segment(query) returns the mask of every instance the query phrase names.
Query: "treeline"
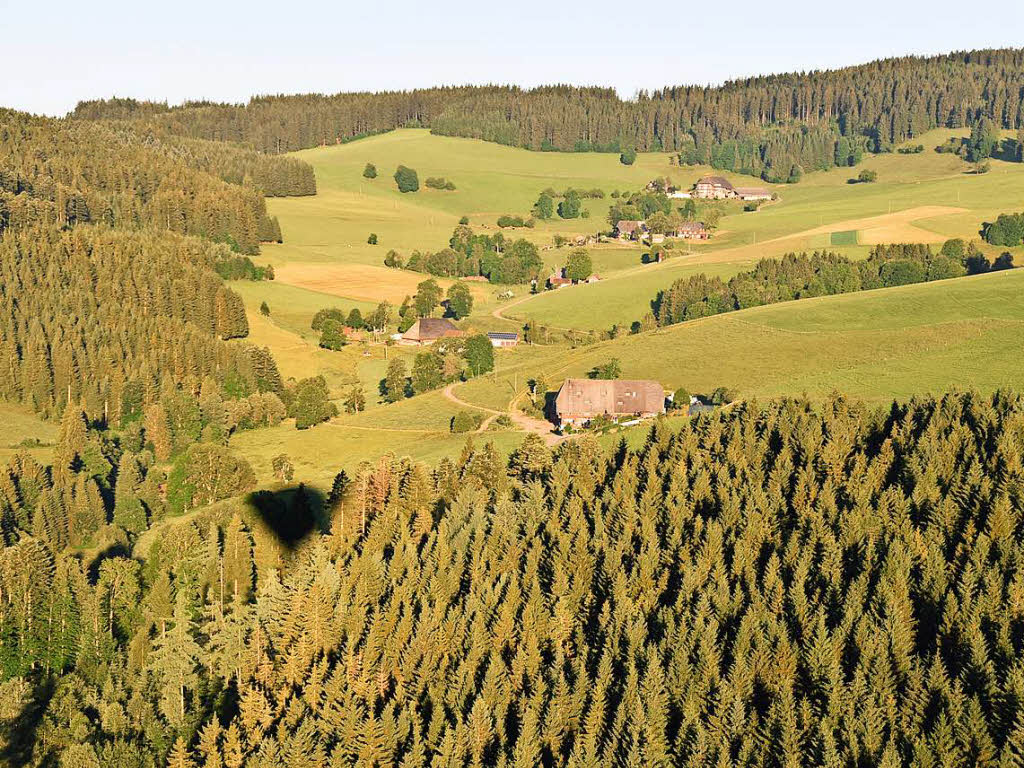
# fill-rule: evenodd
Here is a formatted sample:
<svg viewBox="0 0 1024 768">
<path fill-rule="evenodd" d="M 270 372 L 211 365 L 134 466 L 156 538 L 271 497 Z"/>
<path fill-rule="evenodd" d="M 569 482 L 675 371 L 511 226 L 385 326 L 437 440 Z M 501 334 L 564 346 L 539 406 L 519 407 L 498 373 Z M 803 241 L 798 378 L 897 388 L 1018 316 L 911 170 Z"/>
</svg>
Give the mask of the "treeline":
<svg viewBox="0 0 1024 768">
<path fill-rule="evenodd" d="M 108 556 L 92 577 L 78 559 L 54 552 L 45 541 L 25 534 L 0 554 L 2 663 L 7 749 L 19 765 L 143 766 L 498 765 L 832 765 L 1015 765 L 1024 755 L 1024 673 L 1020 599 L 1024 496 L 1024 399 L 1001 392 L 989 398 L 964 393 L 872 410 L 848 401 L 747 404 L 680 424 L 677 432 L 657 422 L 643 446 L 606 453 L 587 437 L 550 449 L 532 435 L 505 462 L 492 446 L 476 447 L 431 468 L 387 456 L 336 482 L 329 535 L 316 531 L 273 554 L 257 516 L 184 521 L 156 536 L 143 561 Z M 310 501 L 301 493 L 293 505 L 309 514 Z"/>
<path fill-rule="evenodd" d="M 659 293 L 652 305 L 658 325 L 663 326 L 717 314 L 784 301 L 918 283 L 986 272 L 994 267 L 976 247 L 957 239 L 948 241 L 936 255 L 927 244 L 880 245 L 873 248 L 866 260 L 856 261 L 832 252 L 815 252 L 811 255 L 790 253 L 780 259 L 761 259 L 752 271 L 739 273 L 726 282 L 716 276 L 710 277 L 702 273 L 678 280 L 668 289 Z M 1007 255 L 996 261 L 995 269 L 1013 268 L 1012 256 Z"/>
<path fill-rule="evenodd" d="M 254 187 L 227 183 L 199 168 L 194 159 L 172 147 L 142 136 L 125 126 L 32 117 L 21 113 L 0 110 L 0 228 L 37 225 L 66 227 L 82 223 L 103 223 L 122 230 L 149 226 L 209 238 L 248 254 L 258 253 L 260 241 L 281 241 L 279 223 L 267 215 L 264 196 Z"/>
<path fill-rule="evenodd" d="M 536 245 L 524 239 L 509 240 L 500 231 L 492 236 L 474 232 L 469 226 L 459 225 L 454 231 L 448 247 L 434 253 L 414 251 L 406 261 L 397 251 L 389 251 L 384 260 L 385 266 L 407 269 L 442 277 L 459 277 L 484 276 L 492 283 L 509 284 L 525 284 L 537 278 L 544 264 Z"/>
<path fill-rule="evenodd" d="M 316 194 L 316 181 L 312 166 L 298 158 L 269 155 L 222 142 L 179 138 L 169 136 L 165 141 L 190 165 L 213 174 L 228 183 L 255 188 L 268 197 L 305 196 Z"/>
<path fill-rule="evenodd" d="M 797 181 L 804 171 L 856 163 L 864 150 L 881 152 L 935 127 L 965 127 L 987 117 L 1003 128 L 1024 127 L 1024 49 L 964 51 L 937 56 L 892 58 L 837 70 L 771 75 L 729 82 L 722 86 L 677 86 L 639 95 L 636 100 L 624 101 L 611 89 L 555 85 L 526 90 L 509 86 L 442 88 L 404 92 L 257 97 L 245 105 L 185 105 L 181 107 L 118 100 L 80 104 L 75 114 L 82 117 L 144 118 L 178 135 L 237 142 L 273 154 L 340 141 L 408 125 L 429 127 L 437 134 L 470 137 L 538 150 L 587 151 L 666 151 L 680 153 L 683 161 L 709 163 L 726 170 L 756 174 L 773 181 Z"/>
<path fill-rule="evenodd" d="M 867 136 L 839 136 L 834 125 L 800 125 L 749 130 L 744 137 L 719 140 L 712 131 L 694 131 L 691 138 L 686 140 L 676 159 L 680 165 L 709 165 L 715 168 L 759 177 L 773 183 L 798 183 L 806 172 L 854 165 L 860 162 L 871 141 Z"/>
</svg>

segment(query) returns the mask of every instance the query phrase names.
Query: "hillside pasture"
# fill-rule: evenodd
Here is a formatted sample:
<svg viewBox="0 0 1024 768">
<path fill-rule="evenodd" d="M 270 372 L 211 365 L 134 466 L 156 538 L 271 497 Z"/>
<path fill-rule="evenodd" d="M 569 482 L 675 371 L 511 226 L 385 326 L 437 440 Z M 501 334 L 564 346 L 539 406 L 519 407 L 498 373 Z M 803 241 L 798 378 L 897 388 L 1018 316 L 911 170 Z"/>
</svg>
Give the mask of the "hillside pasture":
<svg viewBox="0 0 1024 768">
<path fill-rule="evenodd" d="M 31 412 L 28 408 L 20 404 L 7 402 L 0 400 L 0 465 L 6 464 L 17 452 L 26 452 L 43 464 L 49 461 L 58 432 L 58 423 L 44 421 Z"/>
</svg>

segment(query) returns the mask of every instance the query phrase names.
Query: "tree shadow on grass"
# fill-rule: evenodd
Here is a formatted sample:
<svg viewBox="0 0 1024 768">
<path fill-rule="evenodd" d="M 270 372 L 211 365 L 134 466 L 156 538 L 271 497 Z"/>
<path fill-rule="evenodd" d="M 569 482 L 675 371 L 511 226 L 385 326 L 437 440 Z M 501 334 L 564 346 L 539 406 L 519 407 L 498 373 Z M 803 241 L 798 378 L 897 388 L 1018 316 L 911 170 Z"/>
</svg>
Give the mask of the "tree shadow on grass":
<svg viewBox="0 0 1024 768">
<path fill-rule="evenodd" d="M 296 550 L 305 539 L 313 533 L 322 533 L 327 531 L 328 525 L 327 507 L 325 497 L 317 490 L 311 489 L 303 484 L 273 491 L 267 490 L 256 491 L 246 498 L 246 502 L 256 517 L 259 525 L 276 539 L 280 545 L 289 550 Z"/>
</svg>

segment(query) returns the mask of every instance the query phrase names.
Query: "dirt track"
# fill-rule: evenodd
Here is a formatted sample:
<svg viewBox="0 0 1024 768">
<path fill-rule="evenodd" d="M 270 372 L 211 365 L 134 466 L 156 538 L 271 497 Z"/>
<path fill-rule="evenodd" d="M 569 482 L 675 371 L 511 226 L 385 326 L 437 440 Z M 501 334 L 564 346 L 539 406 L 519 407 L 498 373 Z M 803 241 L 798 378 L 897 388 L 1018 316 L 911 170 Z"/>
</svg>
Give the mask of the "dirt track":
<svg viewBox="0 0 1024 768">
<path fill-rule="evenodd" d="M 509 411 L 499 411 L 460 400 L 453 391 L 459 382 L 453 382 L 444 388 L 443 393 L 446 399 L 460 406 L 477 410 L 490 414 L 475 432 L 479 433 L 484 432 L 498 415 L 507 415 L 519 430 L 527 432 L 532 432 L 541 436 L 549 447 L 556 445 L 569 437 L 554 433 L 552 426 L 549 422 L 536 419 L 521 412 L 515 406 L 515 399 L 510 405 Z"/>
</svg>

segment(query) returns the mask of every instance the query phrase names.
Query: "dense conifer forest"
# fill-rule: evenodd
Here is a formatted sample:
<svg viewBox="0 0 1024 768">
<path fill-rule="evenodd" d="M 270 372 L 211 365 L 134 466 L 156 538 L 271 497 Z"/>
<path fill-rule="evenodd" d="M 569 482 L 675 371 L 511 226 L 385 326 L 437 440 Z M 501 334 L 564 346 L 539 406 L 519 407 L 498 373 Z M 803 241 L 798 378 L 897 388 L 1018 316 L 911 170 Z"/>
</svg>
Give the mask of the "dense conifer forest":
<svg viewBox="0 0 1024 768">
<path fill-rule="evenodd" d="M 841 70 L 753 78 L 712 88 L 670 88 L 626 101 L 601 88 L 458 87 L 396 93 L 257 97 L 244 106 L 193 102 L 180 107 L 123 99 L 84 103 L 60 121 L 0 109 L 0 396 L 60 425 L 49 466 L 21 450 L 0 469 L 0 765 L 46 768 L 497 768 L 725 766 L 1000 766 L 1024 766 L 1024 395 L 949 393 L 873 408 L 845 398 L 735 402 L 711 413 L 660 418 L 630 446 L 606 447 L 587 435 L 552 447 L 532 432 L 507 457 L 470 435 L 460 456 L 425 465 L 388 454 L 336 475 L 328 495 L 292 482 L 288 456 L 274 457 L 275 490 L 259 489 L 254 467 L 227 447 L 231 434 L 294 419 L 303 430 L 336 414 L 324 376 L 284 382 L 269 350 L 252 346 L 244 304 L 225 279 L 273 280 L 273 269 L 253 262 L 262 244 L 287 238 L 266 208 L 266 196 L 316 194 L 312 166 L 282 153 L 413 125 L 537 150 L 670 151 L 677 159 L 795 182 L 805 171 L 847 164 L 936 126 L 973 126 L 978 134 L 1024 126 L 1024 50 L 894 59 Z M 726 282 L 701 276 L 677 282 L 653 302 L 661 325 L 781 300 L 929 280 L 1011 266 L 954 239 L 938 253 L 918 245 L 878 246 L 863 263 L 826 253 L 763 261 Z M 495 282 L 522 283 L 544 266 L 535 244 L 460 228 L 438 254 L 388 252 L 386 263 L 442 276 L 487 275 Z M 418 393 L 447 381 L 447 361 L 427 351 L 417 356 L 410 383 Z M 408 304 L 402 322 L 431 313 L 443 294 L 431 279 Z M 486 373 L 496 355 L 486 336 L 466 341 L 469 369 Z M 387 398 L 404 399 L 408 373 L 396 355 L 385 378 Z M 993 244 L 1018 234 L 1017 219 L 1002 217 L 985 230 Z M 449 312 L 465 316 L 472 295 L 448 292 Z M 634 195 L 612 217 L 646 203 Z"/>
<path fill-rule="evenodd" d="M 1024 757 L 1022 510 L 1024 503 L 1024 399 L 1000 392 L 991 398 L 955 394 L 871 411 L 851 401 L 749 403 L 670 428 L 658 422 L 641 448 L 607 453 L 585 438 L 551 451 L 534 435 L 505 464 L 489 446 L 468 448 L 458 461 L 443 461 L 433 470 L 387 456 L 339 484 L 329 529 L 281 544 L 256 515 L 226 511 L 166 528 L 149 542 L 144 561 L 108 556 L 94 575 L 53 536 L 23 533 L 24 520 L 45 520 L 59 488 L 80 483 L 98 461 L 80 469 L 72 445 L 90 445 L 81 425 L 65 428 L 53 473 L 17 462 L 0 475 L 0 503 L 17 526 L 0 557 L 1 708 L 9 758 L 19 765 L 208 766 L 703 766 L 1018 765 Z"/>
<path fill-rule="evenodd" d="M 758 175 L 772 181 L 797 181 L 804 172 L 857 163 L 865 151 L 889 151 L 894 145 L 936 127 L 970 127 L 987 118 L 1002 128 L 1024 127 L 1024 49 L 959 52 L 939 56 L 894 58 L 836 70 L 772 75 L 733 81 L 719 87 L 686 85 L 640 94 L 633 100 L 622 100 L 612 89 L 550 86 L 527 90 L 510 86 L 440 88 L 405 92 L 320 94 L 257 97 L 244 105 L 197 103 L 178 106 L 121 99 L 80 103 L 73 115 L 78 118 L 131 120 L 157 125 L 175 135 L 239 143 L 271 154 L 343 141 L 404 126 L 425 126 L 440 134 L 476 138 L 538 150 L 591 151 L 652 150 L 677 152 L 682 163 L 708 163 L 722 169 Z"/>
</svg>

